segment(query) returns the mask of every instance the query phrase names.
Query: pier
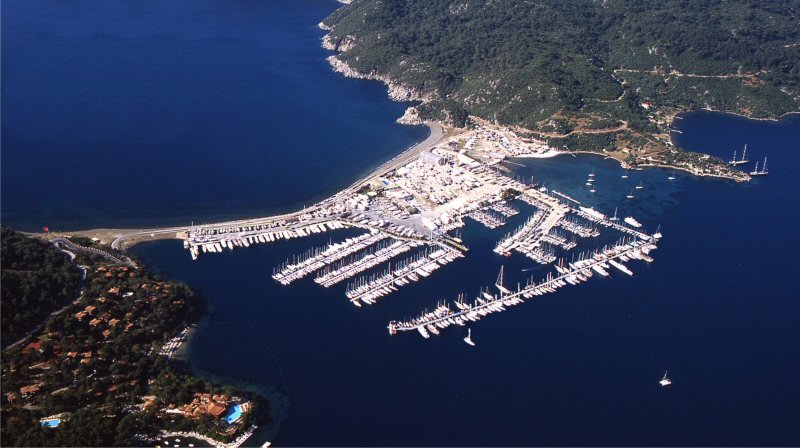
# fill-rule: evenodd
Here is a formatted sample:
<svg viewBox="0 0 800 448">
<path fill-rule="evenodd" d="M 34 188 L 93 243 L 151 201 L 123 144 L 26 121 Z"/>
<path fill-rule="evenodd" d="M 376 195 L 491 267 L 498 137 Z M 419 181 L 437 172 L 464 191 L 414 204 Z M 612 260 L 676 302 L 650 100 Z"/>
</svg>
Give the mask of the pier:
<svg viewBox="0 0 800 448">
<path fill-rule="evenodd" d="M 555 266 L 560 275 L 550 274 L 540 282 L 529 281 L 525 288 L 520 288 L 515 292 L 510 292 L 499 284 L 499 295 L 492 295 L 485 291 L 470 304 L 466 303 L 461 295 L 454 303 L 455 310 L 446 303 L 440 303 L 432 312 L 425 311 L 419 317 L 406 321 L 390 321 L 387 327 L 391 335 L 408 331 L 418 331 L 425 339 L 452 325 L 463 326 L 470 322 L 475 322 L 490 314 L 507 310 L 510 307 L 523 303 L 525 300 L 555 292 L 559 288 L 569 285 L 576 285 L 589 279 L 596 273 L 603 276 L 610 275 L 606 270 L 612 266 L 628 275 L 633 275 L 632 271 L 620 261 L 641 260 L 652 263 L 649 253 L 657 247 L 654 239 L 647 240 L 635 240 L 618 244 L 612 247 L 597 251 L 579 261 Z"/>
<path fill-rule="evenodd" d="M 310 276 L 319 286 L 328 288 L 345 283 L 344 295 L 355 306 L 369 305 L 407 285 L 425 278 L 465 255 L 468 249 L 458 236 L 452 235 L 470 218 L 490 229 L 498 228 L 520 212 L 518 200 L 533 207 L 534 211 L 524 223 L 498 241 L 494 252 L 507 256 L 516 251 L 542 265 L 552 265 L 558 258 L 558 251 L 570 251 L 578 247 L 579 240 L 599 236 L 601 227 L 620 231 L 629 241 L 564 267 L 563 263 L 555 267 L 561 274 L 513 293 L 500 284 L 500 298 L 485 292 L 470 306 L 458 300 L 459 311 L 452 312 L 446 307 L 423 315 L 417 323 L 395 323 L 389 326 L 392 332 L 413 328 L 435 333 L 443 322 L 462 324 L 486 313 L 519 303 L 522 299 L 552 291 L 561 286 L 587 280 L 593 273 L 605 276 L 613 268 L 627 275 L 634 275 L 623 263 L 632 259 L 645 259 L 660 235 L 649 235 L 640 230 L 641 225 L 631 216 L 619 222 L 563 193 L 527 183 L 496 166 L 498 155 L 506 157 L 547 153 L 548 149 L 540 143 L 512 144 L 510 139 L 486 130 L 459 131 L 445 137 L 441 127 L 432 126 L 432 136 L 422 144 L 413 147 L 376 169 L 370 175 L 328 198 L 296 212 L 260 218 L 159 229 L 122 231 L 97 231 L 97 238 L 113 236 L 112 247 L 118 248 L 127 243 L 160 238 L 179 238 L 193 260 L 259 244 L 270 244 L 348 229 L 362 229 L 362 234 L 306 250 L 272 269 L 272 278 L 285 286 Z M 411 256 L 401 260 L 396 259 L 411 252 Z"/>
</svg>

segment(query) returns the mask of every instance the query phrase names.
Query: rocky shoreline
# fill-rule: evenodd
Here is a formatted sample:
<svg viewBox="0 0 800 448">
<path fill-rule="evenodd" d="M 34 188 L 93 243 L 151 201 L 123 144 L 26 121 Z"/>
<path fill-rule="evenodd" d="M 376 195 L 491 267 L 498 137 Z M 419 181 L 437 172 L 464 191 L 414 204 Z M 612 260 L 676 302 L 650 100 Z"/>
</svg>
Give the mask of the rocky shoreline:
<svg viewBox="0 0 800 448">
<path fill-rule="evenodd" d="M 333 42 L 331 35 L 332 28 L 321 21 L 317 27 L 327 32 L 322 39 L 322 48 L 338 53 L 326 58 L 334 71 L 348 78 L 380 81 L 386 85 L 388 90 L 388 96 L 391 100 L 399 102 L 413 102 L 426 103 L 431 99 L 415 89 L 397 82 L 386 76 L 375 72 L 363 73 L 355 69 L 346 62 L 340 59 L 337 55 L 352 49 L 357 43 L 355 37 L 347 35 L 338 42 Z M 404 115 L 397 119 L 397 123 L 411 125 L 420 125 L 424 123 L 416 106 L 410 106 L 405 110 Z"/>
<path fill-rule="evenodd" d="M 321 45 L 324 49 L 338 53 L 325 58 L 334 71 L 348 78 L 361 79 L 380 81 L 387 86 L 389 99 L 399 102 L 419 102 L 420 104 L 408 107 L 402 116 L 397 119 L 396 123 L 411 125 L 423 125 L 425 121 L 420 115 L 418 107 L 431 101 L 431 97 L 413 88 L 396 81 L 387 76 L 374 71 L 369 73 L 360 72 L 341 59 L 339 55 L 355 47 L 357 43 L 355 36 L 348 35 L 335 42 L 332 37 L 333 26 L 328 25 L 323 22 L 318 23 L 318 28 L 326 32 L 322 39 Z M 638 167 L 656 167 L 672 169 L 688 172 L 694 175 L 702 177 L 713 177 L 732 180 L 739 182 L 747 182 L 751 178 L 745 173 L 730 174 L 708 173 L 698 169 L 675 165 L 675 166 L 654 163 L 647 164 L 637 164 Z M 605 155 L 589 151 L 572 151 L 569 153 L 587 153 L 599 155 Z M 629 164 L 623 160 L 616 158 L 624 168 L 630 168 Z M 337 0 L 344 4 L 349 4 L 350 0 Z"/>
</svg>

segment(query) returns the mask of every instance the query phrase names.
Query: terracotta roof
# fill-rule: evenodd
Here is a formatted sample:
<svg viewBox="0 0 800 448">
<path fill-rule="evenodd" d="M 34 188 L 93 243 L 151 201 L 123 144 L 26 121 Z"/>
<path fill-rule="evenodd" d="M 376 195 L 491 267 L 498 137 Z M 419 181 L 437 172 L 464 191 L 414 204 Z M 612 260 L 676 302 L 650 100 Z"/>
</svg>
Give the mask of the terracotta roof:
<svg viewBox="0 0 800 448">
<path fill-rule="evenodd" d="M 215 402 L 211 402 L 207 407 L 207 409 L 208 413 L 217 418 L 224 414 L 226 410 L 226 407 L 220 404 Z"/>
<path fill-rule="evenodd" d="M 31 342 L 23 348 L 22 353 L 25 354 L 35 350 L 37 351 L 40 350 L 43 343 L 43 341 L 39 340 Z"/>
<path fill-rule="evenodd" d="M 21 394 L 24 395 L 33 394 L 39 392 L 41 388 L 41 385 L 37 384 L 32 384 L 34 385 L 25 386 L 20 389 Z"/>
</svg>

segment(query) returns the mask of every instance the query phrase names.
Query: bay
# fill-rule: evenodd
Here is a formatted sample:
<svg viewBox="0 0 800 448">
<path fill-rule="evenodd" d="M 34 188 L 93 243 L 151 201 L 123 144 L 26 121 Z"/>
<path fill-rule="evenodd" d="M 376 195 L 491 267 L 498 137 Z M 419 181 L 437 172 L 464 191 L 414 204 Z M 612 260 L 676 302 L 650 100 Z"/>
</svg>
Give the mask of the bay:
<svg viewBox="0 0 800 448">
<path fill-rule="evenodd" d="M 774 123 L 715 113 L 695 112 L 676 120 L 675 142 L 686 149 L 711 153 L 726 159 L 747 142 L 751 161 L 769 156 L 770 175 L 747 184 L 707 179 L 655 169 L 632 173 L 625 181 L 618 163 L 593 156 L 518 161 L 517 173 L 611 213 L 634 216 L 653 232 L 659 225 L 664 236 L 652 265 L 629 263 L 636 276 L 593 279 L 485 319 L 471 328 L 476 347 L 467 346 L 456 328 L 428 341 L 410 334 L 388 335 L 386 322 L 409 317 L 463 292 L 471 297 L 492 283 L 503 264 L 508 286 L 548 272 L 521 256 L 498 257 L 491 250 L 498 238 L 528 217 L 530 208 L 494 232 L 469 221 L 463 233 L 469 255 L 370 307 L 354 308 L 344 297 L 344 285 L 324 290 L 308 279 L 286 288 L 270 279 L 271 269 L 293 253 L 356 233 L 345 231 L 191 259 L 178 241 L 161 241 L 136 247 L 133 252 L 166 276 L 188 282 L 209 301 L 210 313 L 191 341 L 187 358 L 196 371 L 261 390 L 276 386 L 289 398 L 282 424 L 257 436 L 284 445 L 722 445 L 797 445 L 800 440 L 800 362 L 797 345 L 800 316 L 796 230 L 799 190 L 791 170 L 800 162 L 800 119 L 796 114 Z M 393 124 L 405 106 L 389 102 L 380 83 L 349 80 L 330 72 L 315 24 L 338 6 L 334 1 L 59 2 L 41 0 L 3 3 L 2 214 L 3 224 L 25 229 L 161 225 L 253 215 L 291 208 L 330 194 L 424 136 L 427 130 Z M 596 172 L 597 193 L 591 194 L 583 184 L 589 171 Z M 663 390 L 657 382 L 668 368 L 675 384 Z M 645 187 L 631 202 L 624 197 L 640 180 Z M 582 243 L 578 250 L 597 247 L 613 235 Z"/>
<path fill-rule="evenodd" d="M 315 26 L 339 5 L 333 0 L 268 1 L 248 0 L 235 2 L 170 0 L 104 1 L 11 0 L 3 4 L 2 53 L 2 221 L 18 229 L 37 230 L 48 225 L 51 230 L 174 225 L 259 215 L 290 209 L 328 196 L 427 135 L 427 128 L 395 125 L 406 105 L 390 102 L 381 83 L 354 82 L 332 73 L 325 59 L 330 53 L 319 46 L 323 32 Z"/>
</svg>

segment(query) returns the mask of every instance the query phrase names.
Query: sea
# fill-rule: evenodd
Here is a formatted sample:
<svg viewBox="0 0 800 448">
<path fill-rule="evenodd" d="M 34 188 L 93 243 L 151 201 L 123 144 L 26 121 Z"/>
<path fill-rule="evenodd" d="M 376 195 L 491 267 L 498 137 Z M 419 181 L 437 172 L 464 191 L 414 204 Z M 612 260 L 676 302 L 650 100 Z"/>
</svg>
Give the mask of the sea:
<svg viewBox="0 0 800 448">
<path fill-rule="evenodd" d="M 272 268 L 295 254 L 361 233 L 353 229 L 192 258 L 177 240 L 138 245 L 131 251 L 164 276 L 189 283 L 208 301 L 209 312 L 191 339 L 186 356 L 190 369 L 214 379 L 260 391 L 273 399 L 273 419 L 247 444 L 313 445 L 800 445 L 800 329 L 798 211 L 800 192 L 793 168 L 800 165 L 800 114 L 766 122 L 701 110 L 680 115 L 673 123 L 673 141 L 678 146 L 728 159 L 747 144 L 750 163 L 769 157 L 769 175 L 744 184 L 662 169 L 626 171 L 615 161 L 591 155 L 515 160 L 508 173 L 560 192 L 608 214 L 636 217 L 647 231 L 664 234 L 652 264 L 630 261 L 633 278 L 618 272 L 542 296 L 471 325 L 474 348 L 462 342 L 467 328 L 450 328 L 427 340 L 416 333 L 388 334 L 386 323 L 414 316 L 462 293 L 471 298 L 493 285 L 502 265 L 507 287 L 546 276 L 549 270 L 518 254 L 506 258 L 491 252 L 498 239 L 527 220 L 533 209 L 516 201 L 521 213 L 493 231 L 469 219 L 462 232 L 468 255 L 371 306 L 353 307 L 344 295 L 345 284 L 323 289 L 308 278 L 286 287 L 271 280 Z M 159 225 L 254 215 L 301 206 L 351 183 L 367 171 L 425 137 L 427 129 L 394 124 L 406 105 L 390 102 L 381 83 L 346 79 L 328 69 L 316 24 L 339 5 L 333 1 L 266 1 L 60 2 L 4 2 L 3 33 L 2 224 L 24 229 Z M 580 240 L 576 253 L 612 242 L 620 235 L 604 228 L 602 237 Z M 674 384 L 663 389 L 658 382 L 667 370 Z M 596 180 L 595 194 L 584 184 L 592 172 Z"/>
</svg>

